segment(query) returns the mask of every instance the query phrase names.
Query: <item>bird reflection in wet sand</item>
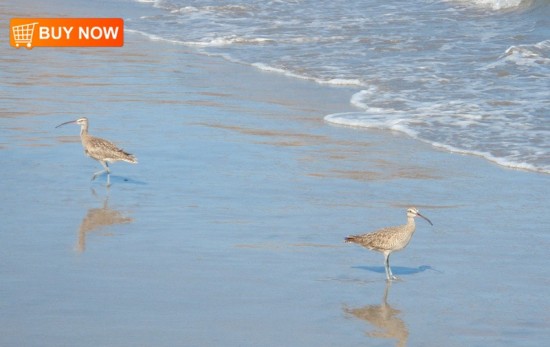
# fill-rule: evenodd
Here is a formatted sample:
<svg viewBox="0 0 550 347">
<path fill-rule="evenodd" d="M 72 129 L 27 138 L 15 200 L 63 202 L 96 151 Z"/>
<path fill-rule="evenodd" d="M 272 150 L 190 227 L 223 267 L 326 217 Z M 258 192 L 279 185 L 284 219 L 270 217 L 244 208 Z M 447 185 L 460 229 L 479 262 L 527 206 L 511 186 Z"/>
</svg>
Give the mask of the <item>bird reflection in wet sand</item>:
<svg viewBox="0 0 550 347">
<path fill-rule="evenodd" d="M 387 281 L 382 302 L 380 305 L 368 305 L 358 308 L 352 308 L 344 307 L 344 312 L 347 314 L 352 315 L 371 324 L 375 329 L 374 331 L 366 333 L 370 337 L 376 338 L 393 339 L 397 340 L 396 346 L 402 347 L 406 346 L 409 334 L 407 327 L 404 321 L 397 316 L 402 312 L 390 306 L 387 301 L 388 293 L 391 286 L 391 282 Z"/>
<path fill-rule="evenodd" d="M 80 225 L 78 233 L 78 241 L 75 249 L 80 253 L 84 252 L 86 247 L 86 238 L 88 233 L 99 230 L 105 227 L 117 224 L 127 224 L 133 222 L 133 218 L 124 216 L 122 212 L 112 209 L 108 206 L 109 196 L 107 195 L 103 201 L 103 206 L 99 208 L 90 208 L 87 212 Z M 92 193 L 97 197 L 96 193 L 92 189 Z"/>
</svg>

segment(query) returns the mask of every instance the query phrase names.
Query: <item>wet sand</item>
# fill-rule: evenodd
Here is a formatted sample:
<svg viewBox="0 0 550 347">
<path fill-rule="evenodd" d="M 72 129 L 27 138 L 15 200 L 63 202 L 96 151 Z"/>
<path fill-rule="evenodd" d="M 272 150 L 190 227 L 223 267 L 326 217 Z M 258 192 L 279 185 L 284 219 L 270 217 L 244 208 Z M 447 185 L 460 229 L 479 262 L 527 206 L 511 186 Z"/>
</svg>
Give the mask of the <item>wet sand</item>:
<svg viewBox="0 0 550 347">
<path fill-rule="evenodd" d="M 354 110 L 348 101 L 353 90 L 320 86 L 199 55 L 184 47 L 150 40 L 130 32 L 122 49 L 36 49 L 29 51 L 2 46 L 2 91 L 0 98 L 0 189 L 3 200 L 0 210 L 0 346 L 19 346 L 542 346 L 550 341 L 548 245 L 549 176 L 503 168 L 479 158 L 446 153 L 398 134 L 333 126 L 323 122 L 323 115 Z M 384 282 L 383 256 L 342 242 L 345 236 L 403 222 L 408 205 L 414 205 L 435 223 L 433 228 L 420 219 L 410 246 L 392 256 L 392 271 L 403 279 L 389 286 Z M 113 141 L 139 158 L 139 165 L 113 164 L 109 190 L 104 176 L 91 183 L 90 178 L 101 166 L 83 155 L 76 125 L 55 129 L 55 125 L 84 115 L 90 119 L 90 133 Z"/>
</svg>

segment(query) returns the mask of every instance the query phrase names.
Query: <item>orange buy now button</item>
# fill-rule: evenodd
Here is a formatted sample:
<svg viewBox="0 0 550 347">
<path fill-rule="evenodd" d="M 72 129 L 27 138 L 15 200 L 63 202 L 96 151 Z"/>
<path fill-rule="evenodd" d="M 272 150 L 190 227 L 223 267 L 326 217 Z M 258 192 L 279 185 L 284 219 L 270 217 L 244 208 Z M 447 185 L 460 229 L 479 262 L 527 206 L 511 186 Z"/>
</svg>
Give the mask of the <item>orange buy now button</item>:
<svg viewBox="0 0 550 347">
<path fill-rule="evenodd" d="M 124 21 L 120 18 L 12 18 L 10 22 L 10 45 L 17 48 L 22 47 L 30 48 L 37 47 L 119 47 L 123 46 L 124 40 Z"/>
</svg>

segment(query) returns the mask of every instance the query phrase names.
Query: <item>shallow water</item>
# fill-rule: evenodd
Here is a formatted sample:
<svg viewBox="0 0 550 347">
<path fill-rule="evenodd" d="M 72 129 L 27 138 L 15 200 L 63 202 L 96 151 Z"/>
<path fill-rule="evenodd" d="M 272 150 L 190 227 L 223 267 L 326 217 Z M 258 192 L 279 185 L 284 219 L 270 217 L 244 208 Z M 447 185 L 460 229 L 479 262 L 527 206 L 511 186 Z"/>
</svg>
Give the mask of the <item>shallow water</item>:
<svg viewBox="0 0 550 347">
<path fill-rule="evenodd" d="M 327 120 L 332 123 L 399 131 L 447 151 L 478 155 L 501 165 L 549 173 L 550 167 L 547 88 L 550 75 L 550 4 L 544 0 L 489 0 L 439 1 L 429 0 L 412 2 L 359 0 L 353 1 L 200 1 L 158 0 L 149 2 L 150 13 L 127 21 L 128 29 L 144 33 L 153 39 L 183 44 L 207 55 L 216 55 L 263 70 L 333 86 L 348 85 L 357 89 L 349 95 L 351 103 L 358 109 L 356 113 L 331 115 Z"/>
<path fill-rule="evenodd" d="M 0 211 L 0 345 L 49 346 L 172 346 L 176 345 L 279 346 L 405 345 L 416 346 L 541 346 L 550 341 L 547 252 L 549 175 L 504 169 L 476 157 L 451 154 L 397 133 L 332 126 L 323 122 L 323 114 L 353 110 L 348 103 L 350 89 L 328 87 L 198 55 L 182 46 L 145 40 L 141 35 L 129 33 L 123 49 L 37 49 L 30 51 L 2 48 L 2 85 L 0 123 L 0 185 L 3 199 Z M 408 248 L 392 256 L 393 272 L 403 279 L 386 287 L 381 255 L 342 242 L 345 236 L 405 222 L 405 207 L 414 204 L 435 223 L 433 228 L 421 220 Z M 53 129 L 57 124 L 81 116 L 90 118 L 90 133 L 112 140 L 139 158 L 139 165 L 114 164 L 110 190 L 105 187 L 105 177 L 89 182 L 99 165 L 83 155 L 76 126 Z M 111 8 L 114 17 L 122 9 Z"/>
</svg>

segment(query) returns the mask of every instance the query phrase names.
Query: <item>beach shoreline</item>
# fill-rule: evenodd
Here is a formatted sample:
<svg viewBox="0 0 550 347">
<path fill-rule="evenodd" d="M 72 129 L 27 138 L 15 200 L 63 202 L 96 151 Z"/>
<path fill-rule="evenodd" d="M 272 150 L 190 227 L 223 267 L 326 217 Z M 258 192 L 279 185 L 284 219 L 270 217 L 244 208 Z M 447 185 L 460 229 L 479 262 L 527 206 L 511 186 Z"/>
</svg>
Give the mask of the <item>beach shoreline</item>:
<svg viewBox="0 0 550 347">
<path fill-rule="evenodd" d="M 478 157 L 449 153 L 395 132 L 328 125 L 323 119 L 326 114 L 356 111 L 348 100 L 354 88 L 325 86 L 202 55 L 185 46 L 152 40 L 129 31 L 123 49 L 47 49 L 19 50 L 3 45 L 3 80 L 0 116 L 0 175 L 2 194 L 0 244 L 0 345 L 45 346 L 214 346 L 324 346 L 387 345 L 436 346 L 507 345 L 538 346 L 550 341 L 547 255 L 549 175 L 504 168 Z M 343 243 L 345 236 L 405 222 L 405 209 L 413 204 L 435 224 L 433 228 L 420 220 L 410 246 L 392 257 L 392 269 L 403 281 L 385 284 L 382 255 Z M 110 189 L 105 187 L 105 176 L 89 181 L 100 165 L 82 154 L 77 126 L 53 127 L 81 116 L 90 118 L 90 133 L 113 141 L 138 157 L 139 165 L 113 164 Z M 24 13 L 13 10 L 8 15 L 81 15 L 78 9 L 63 1 L 48 11 L 21 4 Z M 124 16 L 126 8 L 106 5 L 88 15 Z"/>
</svg>

